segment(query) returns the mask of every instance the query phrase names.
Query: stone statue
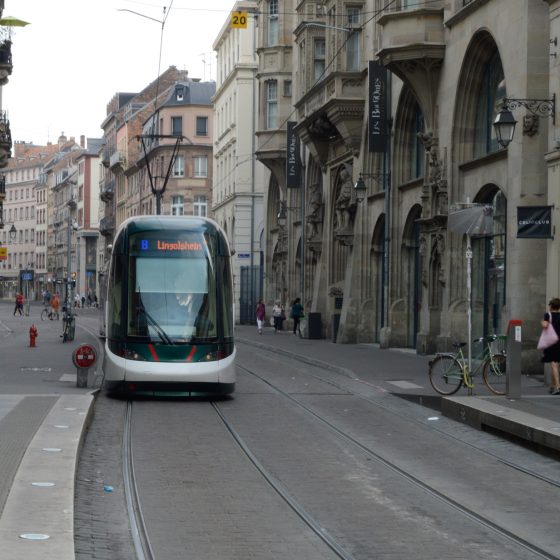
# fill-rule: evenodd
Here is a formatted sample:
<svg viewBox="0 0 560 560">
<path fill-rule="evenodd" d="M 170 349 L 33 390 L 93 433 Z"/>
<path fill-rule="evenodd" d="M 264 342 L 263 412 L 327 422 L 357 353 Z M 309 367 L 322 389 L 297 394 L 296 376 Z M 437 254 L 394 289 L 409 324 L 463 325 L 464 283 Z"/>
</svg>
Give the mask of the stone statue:
<svg viewBox="0 0 560 560">
<path fill-rule="evenodd" d="M 310 186 L 310 191 L 308 201 L 307 219 L 308 229 L 307 238 L 310 240 L 314 239 L 319 233 L 318 228 L 318 224 L 322 222 L 322 217 L 321 213 L 322 205 L 322 194 L 320 184 L 314 184 Z"/>
<path fill-rule="evenodd" d="M 341 185 L 339 193 L 335 201 L 335 208 L 337 224 L 337 233 L 345 232 L 350 230 L 351 211 L 353 207 L 352 200 L 352 193 L 353 189 L 352 180 L 352 175 L 345 165 L 340 172 L 340 179 Z"/>
</svg>

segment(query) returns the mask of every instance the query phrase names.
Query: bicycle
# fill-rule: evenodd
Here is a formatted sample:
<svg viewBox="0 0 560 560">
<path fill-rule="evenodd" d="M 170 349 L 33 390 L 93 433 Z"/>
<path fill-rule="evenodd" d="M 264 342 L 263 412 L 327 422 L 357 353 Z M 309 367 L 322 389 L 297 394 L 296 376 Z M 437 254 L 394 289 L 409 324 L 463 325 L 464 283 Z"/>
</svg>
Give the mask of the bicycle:
<svg viewBox="0 0 560 560">
<path fill-rule="evenodd" d="M 54 311 L 49 305 L 44 305 L 44 307 L 40 314 L 41 320 L 45 320 L 47 319 L 52 320 L 56 317 L 57 321 L 59 319 L 59 315 L 58 311 Z"/>
<path fill-rule="evenodd" d="M 482 377 L 485 384 L 490 391 L 497 395 L 506 395 L 506 368 L 505 335 L 490 335 L 486 337 L 477 338 L 474 343 L 484 343 L 482 355 L 475 360 L 477 364 L 473 371 L 469 371 L 468 359 L 464 357 L 463 348 L 468 343 L 464 342 L 453 344 L 457 349 L 457 353 L 439 353 L 429 364 L 429 380 L 434 390 L 443 395 L 453 395 L 463 386 L 468 387 L 470 395 L 474 386 L 473 378 L 482 370 Z M 493 344 L 498 346 L 498 352 L 494 351 Z"/>
<path fill-rule="evenodd" d="M 63 332 L 61 336 L 63 340 L 62 341 L 63 343 L 74 340 L 75 328 L 75 318 L 71 312 L 63 311 Z"/>
</svg>

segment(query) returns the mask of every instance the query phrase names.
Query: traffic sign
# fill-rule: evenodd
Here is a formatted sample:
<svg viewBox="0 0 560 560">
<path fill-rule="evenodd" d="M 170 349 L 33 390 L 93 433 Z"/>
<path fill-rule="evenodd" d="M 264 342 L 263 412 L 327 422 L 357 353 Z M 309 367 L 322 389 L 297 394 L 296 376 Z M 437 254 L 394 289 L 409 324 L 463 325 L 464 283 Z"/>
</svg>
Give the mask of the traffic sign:
<svg viewBox="0 0 560 560">
<path fill-rule="evenodd" d="M 72 357 L 74 365 L 78 368 L 89 368 L 95 363 L 96 359 L 96 353 L 95 348 L 90 345 L 84 344 L 74 350 Z"/>
<path fill-rule="evenodd" d="M 247 28 L 248 12 L 243 12 L 240 11 L 236 12 L 232 12 L 231 17 L 231 24 L 232 28 L 243 28 L 243 29 Z"/>
</svg>

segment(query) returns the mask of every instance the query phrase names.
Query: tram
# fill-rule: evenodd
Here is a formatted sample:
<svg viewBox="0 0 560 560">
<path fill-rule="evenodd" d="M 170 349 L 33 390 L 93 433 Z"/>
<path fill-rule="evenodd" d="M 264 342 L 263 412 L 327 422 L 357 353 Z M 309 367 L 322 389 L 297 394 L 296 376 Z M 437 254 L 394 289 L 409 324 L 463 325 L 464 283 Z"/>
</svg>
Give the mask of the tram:
<svg viewBox="0 0 560 560">
<path fill-rule="evenodd" d="M 160 394 L 231 394 L 235 387 L 235 364 L 233 288 L 229 248 L 225 234 L 215 222 L 207 218 L 164 216 L 141 216 L 128 219 L 120 226 L 113 243 L 109 273 L 107 281 L 106 335 L 103 365 L 105 390 L 109 393 Z"/>
</svg>

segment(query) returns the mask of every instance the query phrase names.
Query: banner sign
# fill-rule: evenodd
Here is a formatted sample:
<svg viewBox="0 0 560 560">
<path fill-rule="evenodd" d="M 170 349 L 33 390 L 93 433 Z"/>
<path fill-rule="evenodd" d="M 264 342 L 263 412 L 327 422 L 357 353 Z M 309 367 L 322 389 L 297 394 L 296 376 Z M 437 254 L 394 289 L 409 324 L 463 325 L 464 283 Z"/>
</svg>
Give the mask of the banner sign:
<svg viewBox="0 0 560 560">
<path fill-rule="evenodd" d="M 7 260 L 8 252 L 8 251 L 7 247 L 0 247 L 0 260 Z"/>
<path fill-rule="evenodd" d="M 387 70 L 383 65 L 376 61 L 369 61 L 368 113 L 368 119 L 369 143 L 368 141 L 369 152 L 383 153 L 387 151 L 388 133 L 387 104 L 388 104 L 387 93 Z"/>
<path fill-rule="evenodd" d="M 552 239 L 552 206 L 528 206 L 517 208 L 517 223 L 518 229 L 517 234 L 517 238 L 532 238 L 536 239 L 541 238 Z"/>
<path fill-rule="evenodd" d="M 286 167 L 286 188 L 299 188 L 301 185 L 301 170 L 300 147 L 300 141 L 299 137 L 294 131 L 297 122 L 293 121 L 287 121 L 287 144 Z"/>
</svg>

